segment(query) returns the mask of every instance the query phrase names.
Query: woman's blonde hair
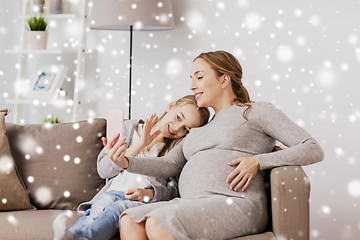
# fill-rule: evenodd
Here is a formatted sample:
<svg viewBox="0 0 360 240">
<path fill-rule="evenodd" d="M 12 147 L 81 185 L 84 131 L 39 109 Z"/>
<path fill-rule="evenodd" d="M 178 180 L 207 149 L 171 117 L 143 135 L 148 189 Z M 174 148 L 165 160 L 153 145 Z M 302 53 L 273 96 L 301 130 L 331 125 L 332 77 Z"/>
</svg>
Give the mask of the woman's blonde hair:
<svg viewBox="0 0 360 240">
<path fill-rule="evenodd" d="M 252 100 L 251 102 L 250 98 L 249 93 L 242 83 L 242 75 L 243 73 L 242 68 L 238 60 L 231 54 L 225 51 L 217 51 L 211 52 L 202 53 L 194 59 L 194 61 L 199 58 L 205 60 L 217 74 L 219 78 L 224 75 L 230 76 L 232 89 L 236 97 L 233 101 L 239 106 L 247 106 L 243 114 L 246 121 L 242 125 L 248 121 L 247 114 L 251 107 Z M 273 152 L 282 150 L 281 146 L 274 146 Z"/>
<path fill-rule="evenodd" d="M 200 58 L 206 61 L 217 74 L 218 77 L 225 75 L 229 76 L 231 80 L 231 86 L 234 93 L 236 97 L 234 100 L 235 103 L 240 106 L 247 106 L 246 110 L 245 110 L 243 115 L 247 122 L 247 113 L 251 106 L 251 102 L 249 94 L 247 90 L 242 83 L 242 75 L 243 73 L 242 68 L 238 60 L 231 54 L 225 51 L 216 51 L 214 52 L 210 52 L 202 53 L 194 59 L 194 61 Z"/>
<path fill-rule="evenodd" d="M 198 107 L 194 95 L 187 95 L 177 100 L 172 103 L 174 108 L 183 106 L 189 104 L 191 104 L 198 108 L 197 109 L 200 115 L 200 125 L 199 127 L 203 126 L 208 122 L 210 115 L 210 111 L 205 107 Z M 165 139 L 165 143 L 166 143 L 162 150 L 159 152 L 158 156 L 164 156 L 167 151 L 174 141 L 176 141 L 179 139 Z M 165 113 L 161 115 L 158 119 L 156 123 L 160 122 L 167 113 L 166 111 Z"/>
</svg>

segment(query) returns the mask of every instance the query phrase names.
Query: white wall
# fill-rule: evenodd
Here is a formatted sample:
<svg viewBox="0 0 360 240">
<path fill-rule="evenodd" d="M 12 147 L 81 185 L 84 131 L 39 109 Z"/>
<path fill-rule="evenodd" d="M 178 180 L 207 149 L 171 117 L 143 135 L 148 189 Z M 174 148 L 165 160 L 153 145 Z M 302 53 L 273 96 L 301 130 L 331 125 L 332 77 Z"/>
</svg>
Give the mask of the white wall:
<svg viewBox="0 0 360 240">
<path fill-rule="evenodd" d="M 241 61 L 244 71 L 244 83 L 255 101 L 270 101 L 281 107 L 288 116 L 309 131 L 323 146 L 325 153 L 325 160 L 319 164 L 304 167 L 312 183 L 311 202 L 311 239 L 360 239 L 360 168 L 358 144 L 360 140 L 360 96 L 358 92 L 360 88 L 360 35 L 360 1 L 314 1 L 306 0 L 300 1 L 218 0 L 173 0 L 176 27 L 172 30 L 157 32 L 135 32 L 133 41 L 133 80 L 135 93 L 133 97 L 133 118 L 146 117 L 154 112 L 161 113 L 169 102 L 190 92 L 189 72 L 192 60 L 201 52 L 222 49 L 233 53 Z M 88 47 L 100 50 L 88 67 L 88 74 L 87 97 L 94 98 L 98 96 L 97 104 L 82 107 L 80 119 L 85 119 L 90 116 L 104 117 L 108 107 L 126 107 L 127 92 L 129 40 L 127 32 L 91 31 L 88 40 Z M 16 38 L 16 24 L 19 5 L 16 1 L 0 1 L 0 49 L 11 47 Z M 16 60 L 0 52 L 0 106 L 8 106 L 4 102 L 13 95 L 12 88 Z"/>
</svg>

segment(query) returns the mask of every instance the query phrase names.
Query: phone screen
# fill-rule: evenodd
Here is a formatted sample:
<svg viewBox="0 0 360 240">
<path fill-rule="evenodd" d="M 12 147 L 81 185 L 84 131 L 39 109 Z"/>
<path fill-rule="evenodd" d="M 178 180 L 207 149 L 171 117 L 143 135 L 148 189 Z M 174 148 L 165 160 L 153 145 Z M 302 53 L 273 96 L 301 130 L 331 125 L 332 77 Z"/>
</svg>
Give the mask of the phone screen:
<svg viewBox="0 0 360 240">
<path fill-rule="evenodd" d="M 107 113 L 107 121 L 106 136 L 108 140 L 109 140 L 113 139 L 116 135 L 120 133 L 120 137 L 123 137 L 123 110 L 121 109 L 109 109 Z"/>
</svg>

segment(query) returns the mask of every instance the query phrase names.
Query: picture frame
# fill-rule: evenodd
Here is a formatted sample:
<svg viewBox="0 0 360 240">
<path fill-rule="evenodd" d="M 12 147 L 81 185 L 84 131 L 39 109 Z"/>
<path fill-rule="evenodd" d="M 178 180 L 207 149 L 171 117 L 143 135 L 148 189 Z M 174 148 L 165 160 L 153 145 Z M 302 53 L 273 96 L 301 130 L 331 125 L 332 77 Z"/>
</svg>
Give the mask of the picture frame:
<svg viewBox="0 0 360 240">
<path fill-rule="evenodd" d="M 67 73 L 68 67 L 64 65 L 53 64 L 51 65 L 42 65 L 37 67 L 33 77 L 30 84 L 30 88 L 28 96 L 33 99 L 50 100 L 54 98 L 57 89 L 60 89 Z"/>
</svg>

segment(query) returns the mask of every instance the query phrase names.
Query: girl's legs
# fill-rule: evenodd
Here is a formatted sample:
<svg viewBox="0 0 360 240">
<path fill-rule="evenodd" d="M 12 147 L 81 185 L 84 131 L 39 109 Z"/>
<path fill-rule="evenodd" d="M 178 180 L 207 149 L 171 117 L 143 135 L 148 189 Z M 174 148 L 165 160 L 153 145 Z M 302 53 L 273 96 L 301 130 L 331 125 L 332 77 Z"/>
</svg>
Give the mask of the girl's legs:
<svg viewBox="0 0 360 240">
<path fill-rule="evenodd" d="M 135 201 L 131 201 L 124 198 L 117 201 L 106 206 L 101 214 L 89 225 L 84 226 L 81 228 L 79 228 L 73 232 L 76 239 L 79 238 L 84 238 L 98 240 L 105 240 L 109 239 L 115 235 L 119 232 L 119 217 L 126 209 L 134 207 L 143 205 L 144 203 L 139 202 Z"/>
<path fill-rule="evenodd" d="M 59 215 L 54 221 L 53 225 L 54 235 L 54 239 L 56 240 L 71 239 L 83 237 L 77 233 L 80 232 L 87 226 L 91 226 L 96 218 L 102 213 L 105 206 L 110 204 L 118 200 L 124 198 L 124 192 L 109 191 L 111 192 L 106 192 L 100 195 L 92 205 L 91 208 L 86 211 L 83 217 L 79 218 L 77 222 L 69 229 L 68 226 L 68 216 L 64 213 Z"/>
<path fill-rule="evenodd" d="M 123 192 L 111 191 L 110 192 L 106 192 L 99 196 L 93 204 L 92 204 L 91 208 L 86 211 L 83 217 L 81 217 L 70 229 L 70 231 L 76 238 L 85 237 L 87 236 L 82 236 L 83 229 L 84 229 L 88 226 L 89 226 L 93 225 L 94 221 L 103 213 L 105 207 L 110 204 L 115 202 L 121 199 L 125 199 L 124 194 Z"/>
</svg>

